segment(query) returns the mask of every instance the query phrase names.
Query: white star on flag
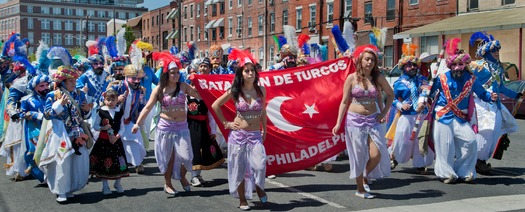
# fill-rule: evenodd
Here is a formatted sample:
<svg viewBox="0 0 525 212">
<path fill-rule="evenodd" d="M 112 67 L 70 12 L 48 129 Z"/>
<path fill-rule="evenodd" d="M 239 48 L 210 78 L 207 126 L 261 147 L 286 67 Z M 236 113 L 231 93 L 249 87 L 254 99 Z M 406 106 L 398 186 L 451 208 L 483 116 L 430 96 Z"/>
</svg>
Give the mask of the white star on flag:
<svg viewBox="0 0 525 212">
<path fill-rule="evenodd" d="M 302 113 L 305 113 L 309 115 L 311 119 L 313 116 L 313 114 L 318 114 L 319 112 L 315 110 L 315 102 L 313 105 L 309 106 L 305 104 L 306 110 Z"/>
</svg>

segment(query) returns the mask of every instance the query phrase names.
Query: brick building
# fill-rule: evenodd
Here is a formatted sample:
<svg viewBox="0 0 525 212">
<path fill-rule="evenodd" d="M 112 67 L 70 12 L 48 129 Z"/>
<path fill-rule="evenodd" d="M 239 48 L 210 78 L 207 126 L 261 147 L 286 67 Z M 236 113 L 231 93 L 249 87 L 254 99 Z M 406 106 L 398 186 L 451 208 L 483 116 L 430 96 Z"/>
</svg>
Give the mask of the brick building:
<svg viewBox="0 0 525 212">
<path fill-rule="evenodd" d="M 369 43 L 368 35 L 371 29 L 372 21 L 379 28 L 388 27 L 386 44 L 383 50 L 385 55 L 383 63 L 385 67 L 392 67 L 400 57 L 400 50 L 403 40 L 396 41 L 392 38 L 395 33 L 407 30 L 456 15 L 456 2 L 451 0 L 420 1 L 416 0 L 282 0 L 189 0 L 181 2 L 180 14 L 171 15 L 177 8 L 178 1 L 172 1 L 170 5 L 147 13 L 161 17 L 164 13 L 164 19 L 174 18 L 161 27 L 160 34 L 165 32 L 180 36 L 169 36 L 168 46 L 158 46 L 156 38 L 159 32 L 157 25 L 143 16 L 143 30 L 144 38 L 159 49 L 167 50 L 171 46 L 179 42 L 195 41 L 199 45 L 199 56 L 206 56 L 208 48 L 212 45 L 217 44 L 222 45 L 225 50 L 231 47 L 250 50 L 255 58 L 266 67 L 274 62 L 277 49 L 273 39 L 273 35 L 283 35 L 283 25 L 290 25 L 296 28 L 296 35 L 307 34 L 311 37 L 310 43 L 317 43 L 328 45 L 330 59 L 335 58 L 335 49 L 330 40 L 332 36 L 331 29 L 334 25 L 343 25 L 342 20 L 351 17 L 358 22 L 358 45 Z M 409 42 L 419 43 L 425 52 L 436 53 L 438 44 L 433 37 L 426 39 L 415 39 Z M 180 16 L 181 25 L 175 24 Z M 182 45 L 182 49 L 187 49 L 186 45 Z M 156 10 L 162 10 L 160 14 Z"/>
<path fill-rule="evenodd" d="M 71 48 L 80 46 L 84 46 L 86 39 L 93 40 L 99 37 L 106 37 L 107 23 L 111 18 L 127 19 L 139 16 L 148 9 L 144 8 L 137 8 L 137 4 L 143 3 L 143 0 L 102 0 L 98 1 L 80 0 L 10 0 L 5 3 L 0 5 L 0 39 L 6 39 L 13 32 L 19 32 L 23 38 L 27 38 L 34 44 L 41 40 L 50 45 L 61 45 L 67 48 Z M 29 52 L 35 52 L 35 45 L 29 49 Z"/>
</svg>

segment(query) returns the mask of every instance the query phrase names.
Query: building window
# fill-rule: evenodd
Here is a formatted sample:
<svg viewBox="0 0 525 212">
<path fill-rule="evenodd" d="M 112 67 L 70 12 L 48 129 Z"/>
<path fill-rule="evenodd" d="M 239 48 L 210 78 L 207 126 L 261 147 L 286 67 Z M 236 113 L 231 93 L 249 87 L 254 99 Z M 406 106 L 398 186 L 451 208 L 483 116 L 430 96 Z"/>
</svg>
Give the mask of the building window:
<svg viewBox="0 0 525 212">
<path fill-rule="evenodd" d="M 33 19 L 32 18 L 28 18 L 27 21 L 28 29 L 33 29 Z"/>
<path fill-rule="evenodd" d="M 187 28 L 184 28 L 184 41 L 187 42 L 188 40 L 187 36 L 188 34 Z"/>
<path fill-rule="evenodd" d="M 263 64 L 264 60 L 264 50 L 263 48 L 259 48 L 259 64 Z"/>
<path fill-rule="evenodd" d="M 100 17 L 104 18 L 106 15 L 106 11 L 97 11 L 98 18 L 99 17 Z"/>
<path fill-rule="evenodd" d="M 88 28 L 89 32 L 94 32 L 95 30 L 95 23 L 93 22 L 89 22 L 88 24 Z"/>
<path fill-rule="evenodd" d="M 230 37 L 232 36 L 233 32 L 233 18 L 231 17 L 229 17 L 228 20 L 229 36 Z"/>
<path fill-rule="evenodd" d="M 62 21 L 60 20 L 53 20 L 53 30 L 62 30 Z"/>
<path fill-rule="evenodd" d="M 195 40 L 192 38 L 194 38 L 194 34 L 193 31 L 194 27 L 192 26 L 190 26 L 190 41 L 191 41 Z"/>
<path fill-rule="evenodd" d="M 372 2 L 366 2 L 365 5 L 364 9 L 365 17 L 364 22 L 367 23 L 371 23 L 372 15 Z"/>
<path fill-rule="evenodd" d="M 196 4 L 198 5 L 196 7 L 197 11 L 196 17 L 200 17 L 200 4 Z"/>
<path fill-rule="evenodd" d="M 275 47 L 271 46 L 269 48 L 269 61 L 274 61 L 274 48 Z"/>
<path fill-rule="evenodd" d="M 238 0 L 238 7 L 241 7 L 242 5 L 242 0 Z"/>
<path fill-rule="evenodd" d="M 62 42 L 62 34 L 60 33 L 54 33 L 53 36 L 53 45 L 63 45 Z"/>
<path fill-rule="evenodd" d="M 237 16 L 237 20 L 238 24 L 237 29 L 237 33 L 238 37 L 242 37 L 242 16 Z"/>
<path fill-rule="evenodd" d="M 74 15 L 73 14 L 73 9 L 69 8 L 65 8 L 64 10 L 64 14 L 70 16 Z"/>
<path fill-rule="evenodd" d="M 386 67 L 393 67 L 393 46 L 385 46 L 384 49 L 384 59 L 383 66 Z"/>
<path fill-rule="evenodd" d="M 84 16 L 84 10 L 82 9 L 76 9 L 76 15 L 79 16 Z"/>
<path fill-rule="evenodd" d="M 504 5 L 515 4 L 515 0 L 502 0 L 502 5 Z"/>
<path fill-rule="evenodd" d="M 208 35 L 208 30 L 204 30 L 204 40 L 208 40 L 209 34 Z"/>
<path fill-rule="evenodd" d="M 225 3 L 224 2 L 220 2 L 219 4 L 220 10 L 220 14 L 225 14 Z"/>
<path fill-rule="evenodd" d="M 33 6 L 27 6 L 27 12 L 29 13 L 33 13 Z"/>
<path fill-rule="evenodd" d="M 315 24 L 316 22 L 316 5 L 314 4 L 315 5 L 311 5 L 309 6 L 310 12 L 310 20 L 309 27 L 311 24 Z"/>
<path fill-rule="evenodd" d="M 49 9 L 51 8 L 48 7 L 41 7 L 41 14 L 49 14 L 50 13 Z"/>
<path fill-rule="evenodd" d="M 184 19 L 187 19 L 187 6 L 185 6 L 184 9 L 183 16 L 184 14 Z"/>
<path fill-rule="evenodd" d="M 95 40 L 96 39 L 95 35 L 89 35 L 88 38 L 88 40 Z"/>
<path fill-rule="evenodd" d="M 72 46 L 73 44 L 73 35 L 71 34 L 69 34 L 65 36 L 65 45 L 68 46 Z"/>
<path fill-rule="evenodd" d="M 224 39 L 224 31 L 225 31 L 224 27 L 219 27 L 219 37 L 220 39 Z"/>
<path fill-rule="evenodd" d="M 438 36 L 428 36 L 426 37 L 421 37 L 420 40 L 420 47 L 421 52 L 426 52 L 430 54 L 430 55 L 439 53 L 438 42 Z"/>
<path fill-rule="evenodd" d="M 53 8 L 53 14 L 56 15 L 61 15 L 61 8 Z"/>
<path fill-rule="evenodd" d="M 106 24 L 104 22 L 100 22 L 98 25 L 98 32 L 106 32 Z"/>
<path fill-rule="evenodd" d="M 193 7 L 194 6 L 192 3 L 190 6 L 190 18 L 193 18 L 193 10 L 194 12 Z"/>
<path fill-rule="evenodd" d="M 93 10 L 87 10 L 87 15 L 93 17 L 95 16 L 95 11 Z"/>
<path fill-rule="evenodd" d="M 212 16 L 216 16 L 217 14 L 217 6 L 218 5 L 214 4 L 212 6 Z"/>
<path fill-rule="evenodd" d="M 84 26 L 84 22 L 82 20 L 78 20 L 77 22 L 76 20 L 76 31 L 80 31 L 84 29 L 83 24 Z"/>
<path fill-rule="evenodd" d="M 200 41 L 201 39 L 201 33 L 199 25 L 197 28 L 197 40 Z"/>
<path fill-rule="evenodd" d="M 352 0 L 345 0 L 345 14 L 348 16 L 352 16 Z"/>
<path fill-rule="evenodd" d="M 387 0 L 387 11 L 386 20 L 394 20 L 395 18 L 395 0 Z"/>
<path fill-rule="evenodd" d="M 285 26 L 283 25 L 288 25 L 288 10 L 283 10 L 282 15 L 283 13 L 282 18 L 282 25 Z"/>
<path fill-rule="evenodd" d="M 248 19 L 248 36 L 251 37 L 252 35 L 252 19 L 250 16 Z"/>
<path fill-rule="evenodd" d="M 73 31 L 73 22 L 70 20 L 68 20 L 64 22 L 64 27 L 66 31 Z"/>
<path fill-rule="evenodd" d="M 271 13 L 270 16 L 270 32 L 275 32 L 275 13 Z"/>
<path fill-rule="evenodd" d="M 261 35 L 263 34 L 263 15 L 259 15 L 258 18 L 258 34 Z"/>
<path fill-rule="evenodd" d="M 409 4 L 411 5 L 415 5 L 419 3 L 419 0 L 409 0 Z"/>
<path fill-rule="evenodd" d="M 334 9 L 334 3 L 332 2 L 328 3 L 327 4 L 327 20 L 328 24 L 326 25 L 331 26 L 333 25 Z"/>
<path fill-rule="evenodd" d="M 248 5 L 252 5 L 252 0 L 248 0 Z"/>
<path fill-rule="evenodd" d="M 162 49 L 167 49 L 168 45 L 168 41 L 170 40 L 166 39 L 165 38 L 167 37 L 168 33 L 168 31 L 164 31 L 162 34 Z"/>
<path fill-rule="evenodd" d="M 468 10 L 478 9 L 479 5 L 479 1 L 477 0 L 468 0 Z"/>
<path fill-rule="evenodd" d="M 49 44 L 50 42 L 50 33 L 42 33 L 41 36 L 42 41 L 45 43 Z"/>
<path fill-rule="evenodd" d="M 28 40 L 32 43 L 34 43 L 34 32 L 29 32 L 27 33 L 28 37 Z"/>
<path fill-rule="evenodd" d="M 232 9 L 233 5 L 233 0 L 229 0 L 229 9 Z"/>
<path fill-rule="evenodd" d="M 108 18 L 113 18 L 114 16 L 114 15 L 113 11 L 109 11 L 108 14 Z"/>
<path fill-rule="evenodd" d="M 297 30 L 301 30 L 302 26 L 302 8 L 296 8 L 296 28 Z"/>
</svg>

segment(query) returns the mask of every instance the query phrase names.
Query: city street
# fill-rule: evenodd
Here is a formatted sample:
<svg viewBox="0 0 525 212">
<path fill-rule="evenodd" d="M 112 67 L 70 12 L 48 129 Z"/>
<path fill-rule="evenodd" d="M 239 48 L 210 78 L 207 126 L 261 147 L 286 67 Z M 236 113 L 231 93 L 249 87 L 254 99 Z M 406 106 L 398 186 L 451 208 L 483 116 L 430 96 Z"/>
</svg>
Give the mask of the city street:
<svg viewBox="0 0 525 212">
<path fill-rule="evenodd" d="M 490 176 L 479 175 L 474 184 L 461 183 L 450 185 L 439 182 L 430 168 L 430 175 L 416 175 L 409 164 L 400 164 L 389 178 L 376 181 L 371 185 L 372 193 L 377 195 L 377 199 L 365 200 L 354 196 L 356 188 L 355 182 L 349 179 L 347 158 L 340 158 L 336 161 L 332 172 L 300 171 L 278 175 L 276 179 L 266 179 L 266 187 L 269 203 L 261 206 L 254 192 L 254 200 L 249 203 L 254 211 L 289 211 L 348 211 L 373 209 L 377 211 L 437 211 L 484 211 L 507 210 L 525 210 L 525 186 L 525 144 L 522 139 L 525 135 L 525 120 L 518 120 L 520 131 L 510 136 L 511 142 L 509 150 L 505 152 L 502 161 L 491 160 L 493 171 Z M 155 162 L 153 150 L 149 150 L 146 161 L 146 175 L 133 174 L 121 181 L 126 190 L 124 195 L 114 193 L 104 197 L 101 192 L 101 181 L 92 178 L 88 185 L 65 205 L 60 205 L 55 202 L 55 196 L 51 194 L 48 188 L 42 187 L 35 188 L 37 180 L 28 180 L 20 182 L 13 182 L 4 174 L 0 174 L 0 211 L 204 211 L 237 211 L 238 201 L 229 195 L 228 191 L 226 163 L 222 168 L 202 172 L 204 179 L 211 181 L 204 187 L 193 187 L 191 192 L 178 194 L 172 198 L 162 191 L 163 179 Z M 174 183 L 178 191 L 183 190 L 179 182 Z M 0 163 L 4 163 L 6 158 L 1 158 Z"/>
</svg>

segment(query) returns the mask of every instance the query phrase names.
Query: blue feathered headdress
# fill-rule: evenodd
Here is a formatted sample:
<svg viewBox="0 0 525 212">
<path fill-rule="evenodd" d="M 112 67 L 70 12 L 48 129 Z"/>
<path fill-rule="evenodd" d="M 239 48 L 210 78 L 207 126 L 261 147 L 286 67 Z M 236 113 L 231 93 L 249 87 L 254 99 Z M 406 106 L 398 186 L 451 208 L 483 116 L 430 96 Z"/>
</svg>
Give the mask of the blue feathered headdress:
<svg viewBox="0 0 525 212">
<path fill-rule="evenodd" d="M 22 42 L 19 38 L 21 34 L 16 33 L 11 36 L 9 40 L 4 43 L 4 47 L 2 53 L 2 55 L 6 55 L 10 57 L 19 56 L 27 58 L 27 48 L 26 44 Z"/>
<path fill-rule="evenodd" d="M 485 32 L 475 32 L 471 37 L 469 42 L 471 46 L 474 46 L 476 41 L 480 40 L 480 42 L 477 48 L 476 55 L 480 57 L 482 57 L 489 60 L 496 63 L 496 59 L 492 57 L 492 55 L 486 53 L 490 53 L 492 51 L 499 51 L 501 48 L 500 42 L 497 40 L 495 40 L 493 36 L 488 34 Z"/>
<path fill-rule="evenodd" d="M 36 56 L 36 57 L 38 64 L 37 69 L 41 74 L 45 74 L 45 75 L 49 74 L 49 67 L 51 63 L 51 61 L 47 56 L 47 55 L 49 51 L 49 46 L 42 41 L 40 41 L 40 43 L 37 49 Z"/>
<path fill-rule="evenodd" d="M 72 63 L 72 57 L 68 51 L 64 47 L 60 46 L 54 46 L 50 48 L 48 53 L 47 56 L 50 59 L 59 58 L 62 62 L 64 67 L 71 67 Z"/>
<path fill-rule="evenodd" d="M 17 63 L 22 64 L 29 75 L 32 76 L 36 75 L 36 70 L 32 64 L 28 61 L 26 57 L 17 55 L 13 57 L 13 62 Z"/>
<path fill-rule="evenodd" d="M 179 53 L 179 49 L 175 46 L 172 46 L 170 49 L 170 54 L 175 56 L 176 55 Z"/>
</svg>

